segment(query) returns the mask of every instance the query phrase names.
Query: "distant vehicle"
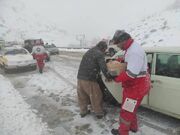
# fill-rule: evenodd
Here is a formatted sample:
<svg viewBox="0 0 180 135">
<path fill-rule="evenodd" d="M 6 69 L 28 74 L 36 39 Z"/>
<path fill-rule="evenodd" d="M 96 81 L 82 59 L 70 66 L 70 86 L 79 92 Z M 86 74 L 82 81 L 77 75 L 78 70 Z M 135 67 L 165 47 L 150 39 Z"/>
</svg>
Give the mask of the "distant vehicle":
<svg viewBox="0 0 180 135">
<path fill-rule="evenodd" d="M 0 49 L 1 51 L 4 47 L 5 45 L 5 40 L 1 39 L 0 40 Z"/>
<path fill-rule="evenodd" d="M 24 46 L 22 46 L 30 52 L 28 53 L 32 53 L 32 49 L 34 45 L 43 45 L 44 47 L 44 43 L 42 39 L 26 39 L 28 40 L 24 40 Z M 50 61 L 50 54 L 47 50 L 46 53 L 46 61 Z"/>
<path fill-rule="evenodd" d="M 44 46 L 47 51 L 51 53 L 49 54 L 59 54 L 59 50 L 54 44 L 48 45 L 50 44 L 45 44 Z"/>
<path fill-rule="evenodd" d="M 35 70 L 36 68 L 36 62 L 33 58 L 31 54 L 25 49 L 21 47 L 8 47 L 4 48 L 1 52 L 0 50 L 0 67 L 3 68 L 6 73 L 13 70 L 13 71 L 16 70 L 23 70 L 21 69 L 32 70 L 30 69 Z"/>
<path fill-rule="evenodd" d="M 44 43 L 42 39 L 26 39 L 28 40 L 24 40 L 24 48 L 27 49 L 31 54 L 33 46 L 36 45 L 44 45 Z"/>
<path fill-rule="evenodd" d="M 147 55 L 149 71 L 151 76 L 152 87 L 149 94 L 143 99 L 142 104 L 143 106 L 162 113 L 172 116 L 176 118 L 180 119 L 180 47 L 153 47 L 151 48 L 144 48 Z M 122 91 L 121 84 L 113 81 L 111 82 L 106 82 L 104 76 L 102 76 L 104 84 L 108 90 L 119 103 L 121 103 L 122 99 Z M 123 56 L 123 52 L 121 51 L 112 57 L 114 58 Z"/>
</svg>

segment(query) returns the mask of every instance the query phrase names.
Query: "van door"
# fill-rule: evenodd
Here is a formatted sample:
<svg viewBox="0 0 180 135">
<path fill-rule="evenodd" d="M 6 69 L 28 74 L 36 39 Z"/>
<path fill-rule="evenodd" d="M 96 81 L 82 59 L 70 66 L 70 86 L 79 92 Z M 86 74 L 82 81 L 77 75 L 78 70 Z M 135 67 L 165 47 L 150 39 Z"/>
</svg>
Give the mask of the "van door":
<svg viewBox="0 0 180 135">
<path fill-rule="evenodd" d="M 151 75 L 152 85 L 153 87 L 150 92 L 149 97 L 149 105 L 157 110 L 163 113 L 169 114 L 180 118 L 180 54 L 161 53 L 157 53 L 154 58 L 155 62 L 154 74 Z"/>
<path fill-rule="evenodd" d="M 152 73 L 152 69 L 154 68 L 152 68 L 153 62 L 153 53 L 151 53 L 147 52 L 146 54 L 147 58 L 148 70 L 150 74 Z M 145 105 L 144 106 L 148 105 L 149 97 L 149 95 L 146 95 L 143 99 L 141 103 L 141 105 Z"/>
</svg>

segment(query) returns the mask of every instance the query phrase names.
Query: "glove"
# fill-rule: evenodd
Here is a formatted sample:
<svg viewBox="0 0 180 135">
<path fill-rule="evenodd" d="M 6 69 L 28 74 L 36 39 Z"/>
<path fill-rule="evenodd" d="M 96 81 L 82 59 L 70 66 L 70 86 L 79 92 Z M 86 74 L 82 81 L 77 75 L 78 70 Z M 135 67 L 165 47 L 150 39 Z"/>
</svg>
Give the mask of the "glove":
<svg viewBox="0 0 180 135">
<path fill-rule="evenodd" d="M 106 59 L 106 63 L 110 62 L 112 60 L 110 59 Z"/>
<path fill-rule="evenodd" d="M 106 63 L 110 62 L 111 61 L 115 61 L 117 59 L 106 59 Z"/>
<path fill-rule="evenodd" d="M 105 77 L 106 77 L 105 81 L 109 82 L 112 81 L 112 77 L 110 73 L 108 72 L 107 72 Z"/>
<path fill-rule="evenodd" d="M 113 75 L 108 72 L 106 78 L 108 80 L 114 80 L 117 76 L 118 75 Z"/>
<path fill-rule="evenodd" d="M 111 75 L 111 77 L 114 81 L 117 76 L 118 75 L 116 75 Z"/>
</svg>

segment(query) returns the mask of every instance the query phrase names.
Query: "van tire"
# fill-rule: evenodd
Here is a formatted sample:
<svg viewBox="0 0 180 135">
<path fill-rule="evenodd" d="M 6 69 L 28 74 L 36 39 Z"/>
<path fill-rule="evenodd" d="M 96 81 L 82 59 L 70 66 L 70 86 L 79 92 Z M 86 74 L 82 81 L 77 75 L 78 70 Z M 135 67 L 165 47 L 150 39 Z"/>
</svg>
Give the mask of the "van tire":
<svg viewBox="0 0 180 135">
<path fill-rule="evenodd" d="M 109 104 L 117 106 L 118 105 L 120 104 L 117 102 L 117 101 L 112 95 L 106 87 L 101 77 L 100 79 L 99 77 L 98 82 L 98 83 L 102 92 L 103 96 L 103 101 Z"/>
</svg>

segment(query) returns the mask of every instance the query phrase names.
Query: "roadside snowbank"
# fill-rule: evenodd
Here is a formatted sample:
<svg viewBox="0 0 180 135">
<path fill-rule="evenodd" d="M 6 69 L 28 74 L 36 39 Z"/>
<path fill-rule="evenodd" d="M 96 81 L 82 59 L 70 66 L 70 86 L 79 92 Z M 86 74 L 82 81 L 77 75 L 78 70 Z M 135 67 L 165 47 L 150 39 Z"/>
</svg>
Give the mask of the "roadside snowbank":
<svg viewBox="0 0 180 135">
<path fill-rule="evenodd" d="M 1 75 L 0 76 L 0 130 L 0 135 L 47 135 L 51 134 L 49 132 L 46 124 L 42 123 L 40 118 L 37 118 L 36 114 L 31 110 L 29 105 L 26 103 L 25 102 L 19 93 L 12 85 L 8 80 Z"/>
<path fill-rule="evenodd" d="M 90 49 L 82 49 L 84 48 L 80 49 L 76 48 L 78 49 L 73 49 L 63 48 L 59 48 L 60 51 L 73 52 L 85 52 L 89 50 Z"/>
</svg>

